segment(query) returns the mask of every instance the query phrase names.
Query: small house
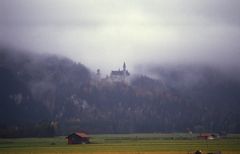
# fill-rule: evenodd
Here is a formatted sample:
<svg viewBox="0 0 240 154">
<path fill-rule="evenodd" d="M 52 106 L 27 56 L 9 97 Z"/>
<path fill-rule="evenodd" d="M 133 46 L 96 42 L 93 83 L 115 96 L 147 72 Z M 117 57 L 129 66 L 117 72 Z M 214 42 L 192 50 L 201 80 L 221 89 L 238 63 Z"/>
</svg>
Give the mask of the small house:
<svg viewBox="0 0 240 154">
<path fill-rule="evenodd" d="M 215 135 L 210 133 L 202 133 L 198 136 L 196 137 L 199 139 L 201 139 L 210 140 L 215 138 Z"/>
<path fill-rule="evenodd" d="M 75 132 L 77 133 L 73 133 L 67 136 L 66 139 L 68 139 L 68 144 L 86 144 L 90 143 L 89 138 L 90 138 L 89 135 L 84 132 Z"/>
</svg>

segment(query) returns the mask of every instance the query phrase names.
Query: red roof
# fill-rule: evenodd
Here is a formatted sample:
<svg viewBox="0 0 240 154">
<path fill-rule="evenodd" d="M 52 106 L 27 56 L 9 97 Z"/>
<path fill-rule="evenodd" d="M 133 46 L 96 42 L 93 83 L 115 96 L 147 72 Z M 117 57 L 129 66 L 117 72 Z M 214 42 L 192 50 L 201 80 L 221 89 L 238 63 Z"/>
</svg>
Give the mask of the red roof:
<svg viewBox="0 0 240 154">
<path fill-rule="evenodd" d="M 90 138 L 89 137 L 89 135 L 83 132 L 75 132 L 77 133 L 73 133 L 80 137 Z"/>
<path fill-rule="evenodd" d="M 73 135 L 76 135 L 82 138 L 89 138 L 90 137 L 87 133 L 83 132 L 77 132 L 73 133 L 67 136 L 66 138 L 68 138 Z"/>
<path fill-rule="evenodd" d="M 201 133 L 199 136 L 205 137 L 212 136 L 212 134 L 210 133 Z"/>
</svg>

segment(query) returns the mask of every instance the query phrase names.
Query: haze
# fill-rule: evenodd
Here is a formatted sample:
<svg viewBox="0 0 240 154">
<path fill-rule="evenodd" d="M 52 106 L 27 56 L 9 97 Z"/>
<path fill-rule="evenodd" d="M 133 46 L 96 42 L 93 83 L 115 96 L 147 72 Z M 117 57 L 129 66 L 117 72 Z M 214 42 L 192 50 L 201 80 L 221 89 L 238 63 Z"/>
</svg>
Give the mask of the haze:
<svg viewBox="0 0 240 154">
<path fill-rule="evenodd" d="M 141 68 L 135 67 L 145 64 L 162 64 L 171 63 L 175 64 L 184 63 L 201 63 L 215 65 L 230 68 L 234 66 L 239 66 L 240 52 L 240 0 L 201 0 L 197 1 L 187 0 L 173 0 L 169 1 L 145 0 L 123 0 L 119 1 L 109 0 L 44 0 L 35 1 L 29 0 L 0 0 L 0 45 L 35 52 L 60 54 L 82 63 L 94 70 L 100 68 L 106 73 L 113 69 L 119 69 L 125 60 L 130 70 Z"/>
</svg>

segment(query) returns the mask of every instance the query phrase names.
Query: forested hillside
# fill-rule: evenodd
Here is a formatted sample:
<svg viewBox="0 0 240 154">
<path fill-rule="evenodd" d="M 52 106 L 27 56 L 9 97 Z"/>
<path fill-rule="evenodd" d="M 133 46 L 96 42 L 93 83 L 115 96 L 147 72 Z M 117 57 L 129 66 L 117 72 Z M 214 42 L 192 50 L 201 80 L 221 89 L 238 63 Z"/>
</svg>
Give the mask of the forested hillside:
<svg viewBox="0 0 240 154">
<path fill-rule="evenodd" d="M 69 133 L 73 131 L 82 130 L 92 133 L 149 132 L 185 132 L 189 131 L 198 132 L 240 132 L 240 82 L 236 78 L 232 78 L 218 70 L 211 67 L 203 66 L 177 66 L 171 67 L 157 66 L 151 67 L 156 77 L 152 78 L 144 74 L 136 75 L 129 83 L 117 82 L 106 82 L 105 80 L 95 81 L 94 75 L 88 68 L 81 64 L 60 56 L 13 51 L 8 49 L 1 49 L 0 54 L 0 133 L 1 137 L 44 136 L 60 135 Z"/>
</svg>

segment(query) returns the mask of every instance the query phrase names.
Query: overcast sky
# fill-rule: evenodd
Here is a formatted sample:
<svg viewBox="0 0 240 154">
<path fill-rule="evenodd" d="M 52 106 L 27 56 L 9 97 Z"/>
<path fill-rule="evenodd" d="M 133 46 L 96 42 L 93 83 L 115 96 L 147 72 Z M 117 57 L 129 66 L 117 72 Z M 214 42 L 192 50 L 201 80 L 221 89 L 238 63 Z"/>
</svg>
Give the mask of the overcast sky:
<svg viewBox="0 0 240 154">
<path fill-rule="evenodd" d="M 35 52 L 44 52 L 60 54 L 66 56 L 82 63 L 94 70 L 100 67 L 105 73 L 121 67 L 124 60 L 130 70 L 139 69 L 137 64 L 146 63 L 162 64 L 169 63 L 207 63 L 222 66 L 228 66 L 237 65 L 240 58 L 240 0 L 0 0 L 0 44 L 3 45 Z"/>
</svg>

